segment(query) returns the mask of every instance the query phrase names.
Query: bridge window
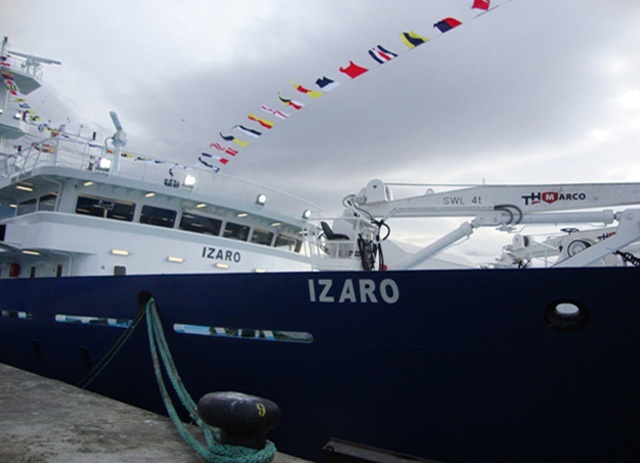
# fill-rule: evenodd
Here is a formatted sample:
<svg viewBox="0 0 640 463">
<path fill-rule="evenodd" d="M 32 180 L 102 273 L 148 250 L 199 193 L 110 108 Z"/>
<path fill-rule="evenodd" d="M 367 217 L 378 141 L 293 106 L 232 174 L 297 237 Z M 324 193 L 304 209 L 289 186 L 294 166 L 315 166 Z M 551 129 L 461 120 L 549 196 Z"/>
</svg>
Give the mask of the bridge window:
<svg viewBox="0 0 640 463">
<path fill-rule="evenodd" d="M 296 253 L 300 252 L 301 246 L 302 245 L 301 241 L 292 237 L 284 235 L 278 235 L 276 239 L 275 246 L 276 248 L 285 249 Z"/>
<path fill-rule="evenodd" d="M 37 199 L 35 198 L 29 200 L 18 203 L 17 212 L 17 216 L 28 214 L 36 211 Z"/>
<path fill-rule="evenodd" d="M 140 219 L 140 223 L 149 224 L 173 229 L 177 213 L 176 211 L 147 205 L 142 207 Z"/>
<path fill-rule="evenodd" d="M 52 192 L 48 194 L 40 197 L 38 207 L 38 211 L 54 211 L 56 203 L 57 197 L 58 196 L 56 192 Z"/>
<path fill-rule="evenodd" d="M 247 241 L 249 235 L 250 227 L 248 226 L 231 222 L 227 222 L 224 231 L 223 236 L 227 238 L 239 240 L 243 241 Z"/>
<path fill-rule="evenodd" d="M 180 222 L 179 228 L 183 230 L 188 231 L 210 235 L 218 236 L 220 233 L 222 222 L 221 220 L 186 212 L 182 214 Z"/>
<path fill-rule="evenodd" d="M 273 240 L 274 233 L 264 230 L 258 229 L 254 229 L 251 238 L 251 242 L 254 243 L 263 245 L 270 246 Z"/>
<path fill-rule="evenodd" d="M 79 195 L 76 208 L 76 213 L 80 214 L 132 222 L 136 203 L 86 195 Z"/>
</svg>

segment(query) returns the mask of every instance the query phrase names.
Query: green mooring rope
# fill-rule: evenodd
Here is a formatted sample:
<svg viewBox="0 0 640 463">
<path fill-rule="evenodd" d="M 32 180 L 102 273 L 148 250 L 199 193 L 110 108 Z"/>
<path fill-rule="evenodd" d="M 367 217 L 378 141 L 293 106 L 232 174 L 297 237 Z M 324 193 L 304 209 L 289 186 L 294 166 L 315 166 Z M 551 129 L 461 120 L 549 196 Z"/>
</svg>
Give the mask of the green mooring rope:
<svg viewBox="0 0 640 463">
<path fill-rule="evenodd" d="M 197 413 L 197 405 L 189 395 L 181 380 L 174 363 L 164 335 L 162 324 L 153 297 L 146 304 L 146 313 L 149 342 L 155 374 L 163 401 L 170 418 L 183 440 L 207 462 L 224 463 L 269 463 L 274 459 L 276 451 L 275 445 L 269 440 L 261 450 L 219 443 L 219 431 L 209 426 L 200 419 Z M 170 381 L 182 404 L 203 433 L 206 444 L 205 446 L 191 434 L 179 418 L 168 392 L 160 363 L 160 359 Z"/>
</svg>

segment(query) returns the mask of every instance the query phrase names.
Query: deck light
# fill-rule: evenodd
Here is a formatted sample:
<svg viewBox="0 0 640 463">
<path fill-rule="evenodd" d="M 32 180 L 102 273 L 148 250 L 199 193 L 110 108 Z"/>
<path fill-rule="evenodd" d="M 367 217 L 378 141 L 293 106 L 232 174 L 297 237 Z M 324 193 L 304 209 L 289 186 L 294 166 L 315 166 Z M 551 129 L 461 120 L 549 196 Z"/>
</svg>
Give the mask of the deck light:
<svg viewBox="0 0 640 463">
<path fill-rule="evenodd" d="M 83 186 L 87 187 L 92 185 L 95 183 L 92 181 L 87 181 L 83 183 Z"/>
<path fill-rule="evenodd" d="M 264 194 L 262 193 L 257 196 L 255 204 L 260 207 L 264 206 L 265 202 L 266 204 L 267 196 Z"/>
<path fill-rule="evenodd" d="M 229 267 L 229 265 L 225 263 L 217 263 L 216 262 L 215 267 L 222 269 L 228 269 Z"/>
<path fill-rule="evenodd" d="M 245 212 L 241 212 L 237 214 L 238 219 L 239 218 L 243 218 L 248 216 L 249 214 Z"/>
<path fill-rule="evenodd" d="M 196 205 L 195 208 L 202 208 L 207 206 L 207 204 L 205 203 L 200 203 Z"/>
<path fill-rule="evenodd" d="M 184 262 L 184 258 L 175 256 L 168 256 L 167 259 L 167 261 L 175 263 L 182 263 Z"/>
<path fill-rule="evenodd" d="M 130 254 L 130 252 L 126 250 L 118 249 L 111 249 L 110 253 L 113 255 L 122 256 L 129 256 Z"/>
<path fill-rule="evenodd" d="M 111 168 L 112 162 L 110 159 L 106 158 L 100 158 L 98 162 L 98 168 L 101 170 L 107 171 Z"/>
<path fill-rule="evenodd" d="M 148 192 L 144 195 L 146 198 L 150 198 L 155 196 L 155 193 L 153 192 Z"/>
<path fill-rule="evenodd" d="M 16 185 L 16 189 L 29 192 L 33 192 L 33 188 L 32 188 L 28 186 L 20 185 Z"/>
<path fill-rule="evenodd" d="M 35 256 L 39 256 L 40 254 L 40 252 L 32 250 L 23 250 L 21 251 L 23 254 Z"/>
<path fill-rule="evenodd" d="M 307 209 L 303 212 L 302 217 L 304 219 L 308 219 L 310 217 L 311 213 L 312 212 L 308 209 Z"/>
<path fill-rule="evenodd" d="M 196 182 L 196 178 L 194 176 L 190 175 L 186 175 L 183 182 L 185 186 L 189 187 L 193 187 L 194 186 Z"/>
</svg>

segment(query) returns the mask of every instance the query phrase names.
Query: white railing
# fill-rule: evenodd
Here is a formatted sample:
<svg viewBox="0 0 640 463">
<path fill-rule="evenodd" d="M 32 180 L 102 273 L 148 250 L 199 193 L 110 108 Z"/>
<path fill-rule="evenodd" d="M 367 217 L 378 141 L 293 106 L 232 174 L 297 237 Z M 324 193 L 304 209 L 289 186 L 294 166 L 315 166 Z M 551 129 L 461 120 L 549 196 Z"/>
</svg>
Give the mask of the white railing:
<svg viewBox="0 0 640 463">
<path fill-rule="evenodd" d="M 299 219 L 303 218 L 303 212 L 307 210 L 316 215 L 321 209 L 316 205 L 281 191 L 203 168 L 172 163 L 125 151 L 120 157 L 119 169 L 116 171 L 114 159 L 115 153 L 113 147 L 66 134 L 60 134 L 54 137 L 38 138 L 30 135 L 19 141 L 23 144 L 21 151 L 13 154 L 4 154 L 0 159 L 0 180 L 17 177 L 41 167 L 58 166 L 97 173 L 118 178 L 124 178 L 149 183 L 160 192 L 165 188 L 167 195 L 176 190 L 184 194 L 193 195 L 195 201 L 207 202 L 207 198 L 213 204 L 224 202 L 237 207 L 249 209 L 247 212 L 258 209 Z M 100 166 L 100 159 L 109 159 L 111 166 L 106 168 Z M 264 204 L 257 204 L 258 195 L 267 195 Z M 186 176 L 194 177 L 195 183 L 189 187 Z M 46 127 L 45 131 L 56 132 Z"/>
<path fill-rule="evenodd" d="M 337 218 L 314 218 L 308 221 L 304 231 L 306 237 L 305 244 L 306 248 L 305 253 L 311 257 L 313 265 L 318 268 L 347 268 L 356 267 L 360 268 L 360 252 L 357 240 L 347 239 L 342 239 L 332 240 L 327 237 L 320 223 L 324 221 L 330 224 Z M 358 229 L 359 225 L 353 225 Z M 362 220 L 357 218 L 358 222 Z"/>
<path fill-rule="evenodd" d="M 38 63 L 31 63 L 25 58 L 16 55 L 12 55 L 9 51 L 9 56 L 3 61 L 8 62 L 10 73 L 15 75 L 18 74 L 26 75 L 34 79 L 39 83 L 42 83 L 43 72 L 42 65 Z"/>
</svg>

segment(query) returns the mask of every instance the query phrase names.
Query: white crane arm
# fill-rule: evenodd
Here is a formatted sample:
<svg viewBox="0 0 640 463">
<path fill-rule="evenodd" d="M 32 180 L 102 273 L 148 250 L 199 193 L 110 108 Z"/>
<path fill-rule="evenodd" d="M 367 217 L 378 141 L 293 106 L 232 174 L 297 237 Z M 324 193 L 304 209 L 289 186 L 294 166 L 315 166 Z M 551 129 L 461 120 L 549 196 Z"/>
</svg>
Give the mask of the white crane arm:
<svg viewBox="0 0 640 463">
<path fill-rule="evenodd" d="M 488 212 L 500 212 L 502 216 L 508 218 L 512 216 L 514 223 L 547 223 L 567 222 L 561 213 L 554 217 L 546 217 L 544 222 L 537 221 L 527 217 L 531 215 L 543 215 L 551 212 L 572 211 L 583 209 L 633 205 L 640 204 L 640 183 L 630 183 L 523 185 L 483 185 L 453 189 L 440 192 L 429 190 L 421 195 L 393 200 L 388 186 L 379 180 L 372 180 L 359 194 L 350 196 L 349 200 L 356 209 L 365 211 L 373 217 L 381 218 L 402 217 L 481 217 Z M 571 222 L 576 216 L 567 216 Z M 505 220 L 498 220 L 500 226 Z"/>
</svg>

